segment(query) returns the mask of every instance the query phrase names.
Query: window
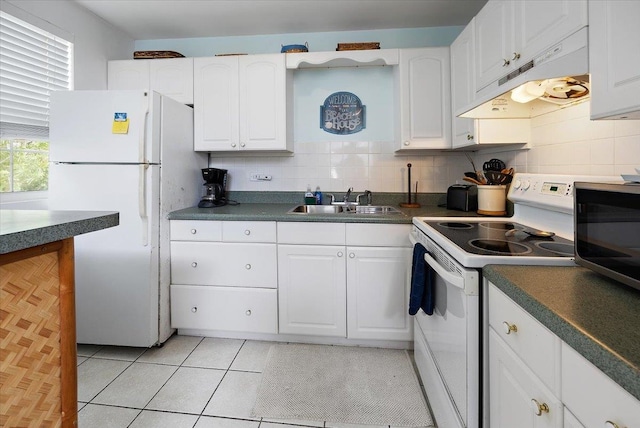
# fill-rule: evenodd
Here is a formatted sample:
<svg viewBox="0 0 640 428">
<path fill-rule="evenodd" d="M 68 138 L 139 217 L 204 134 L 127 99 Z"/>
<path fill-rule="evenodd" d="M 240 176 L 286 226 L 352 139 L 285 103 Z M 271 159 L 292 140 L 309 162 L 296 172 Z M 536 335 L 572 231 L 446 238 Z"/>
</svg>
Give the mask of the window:
<svg viewBox="0 0 640 428">
<path fill-rule="evenodd" d="M 0 192 L 12 192 L 46 190 L 48 177 L 49 97 L 53 90 L 71 90 L 71 61 L 73 44 L 65 40 L 8 14 L 0 11 L 0 100 Z"/>
</svg>

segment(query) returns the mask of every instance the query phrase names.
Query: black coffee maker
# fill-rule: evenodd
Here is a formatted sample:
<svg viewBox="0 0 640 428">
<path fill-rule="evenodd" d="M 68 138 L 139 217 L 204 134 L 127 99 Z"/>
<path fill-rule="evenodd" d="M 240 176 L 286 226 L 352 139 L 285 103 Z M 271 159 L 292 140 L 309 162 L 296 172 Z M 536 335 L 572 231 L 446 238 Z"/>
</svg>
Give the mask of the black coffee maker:
<svg viewBox="0 0 640 428">
<path fill-rule="evenodd" d="M 227 178 L 227 170 L 214 168 L 205 168 L 201 170 L 204 181 L 205 193 L 198 204 L 198 207 L 203 208 L 209 208 L 226 205 L 227 201 L 225 193 Z"/>
</svg>

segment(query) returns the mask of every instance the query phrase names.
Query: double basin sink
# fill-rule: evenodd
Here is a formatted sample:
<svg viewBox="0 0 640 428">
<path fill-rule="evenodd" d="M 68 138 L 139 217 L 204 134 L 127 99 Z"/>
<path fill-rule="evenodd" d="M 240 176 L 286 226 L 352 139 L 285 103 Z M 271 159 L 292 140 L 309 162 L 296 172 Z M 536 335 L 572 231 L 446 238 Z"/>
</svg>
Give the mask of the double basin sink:
<svg viewBox="0 0 640 428">
<path fill-rule="evenodd" d="M 287 212 L 293 214 L 344 214 L 349 213 L 358 214 L 381 215 L 403 215 L 403 212 L 392 206 L 355 205 L 298 205 Z"/>
</svg>

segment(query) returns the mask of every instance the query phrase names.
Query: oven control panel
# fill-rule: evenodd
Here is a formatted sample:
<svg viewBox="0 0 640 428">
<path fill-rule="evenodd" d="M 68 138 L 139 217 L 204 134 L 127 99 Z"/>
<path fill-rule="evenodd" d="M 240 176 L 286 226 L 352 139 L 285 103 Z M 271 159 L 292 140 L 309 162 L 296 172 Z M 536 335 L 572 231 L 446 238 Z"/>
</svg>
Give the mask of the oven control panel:
<svg viewBox="0 0 640 428">
<path fill-rule="evenodd" d="M 602 176 L 567 175 L 518 173 L 514 177 L 508 193 L 507 198 L 514 203 L 517 203 L 539 207 L 567 213 L 573 213 L 573 187 L 574 182 L 579 181 L 598 182 L 603 181 L 620 181 L 620 177 Z"/>
</svg>

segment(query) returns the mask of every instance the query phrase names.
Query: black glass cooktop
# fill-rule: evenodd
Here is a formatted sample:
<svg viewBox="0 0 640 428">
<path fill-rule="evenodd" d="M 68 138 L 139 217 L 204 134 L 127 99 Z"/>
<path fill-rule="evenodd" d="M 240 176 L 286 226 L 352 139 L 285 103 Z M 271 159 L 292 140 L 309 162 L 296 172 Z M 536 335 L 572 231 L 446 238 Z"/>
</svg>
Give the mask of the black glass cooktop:
<svg viewBox="0 0 640 428">
<path fill-rule="evenodd" d="M 554 235 L 552 236 L 537 236 L 539 231 L 530 229 L 523 225 L 513 222 L 507 222 L 497 221 L 493 222 L 439 221 L 426 221 L 426 223 L 468 253 L 482 255 L 523 256 L 546 257 L 574 257 L 574 246 L 572 241 Z"/>
</svg>

